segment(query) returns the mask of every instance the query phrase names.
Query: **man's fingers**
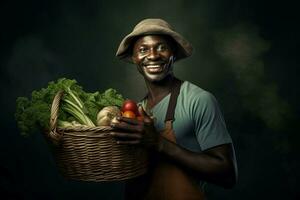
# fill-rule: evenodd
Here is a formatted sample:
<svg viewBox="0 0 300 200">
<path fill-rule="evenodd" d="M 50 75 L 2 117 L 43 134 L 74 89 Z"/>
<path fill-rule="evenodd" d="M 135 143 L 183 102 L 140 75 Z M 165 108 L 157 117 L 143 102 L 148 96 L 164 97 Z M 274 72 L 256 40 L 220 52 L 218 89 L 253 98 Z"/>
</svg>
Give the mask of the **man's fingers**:
<svg viewBox="0 0 300 200">
<path fill-rule="evenodd" d="M 141 117 L 142 116 L 143 118 L 147 117 L 147 113 L 145 112 L 142 106 L 139 106 L 138 109 L 138 111 Z"/>
<path fill-rule="evenodd" d="M 112 123 L 111 126 L 112 127 L 115 129 L 117 129 L 127 132 L 141 132 L 142 130 L 140 126 L 135 125 L 124 122 L 121 122 L 117 123 Z"/>
<path fill-rule="evenodd" d="M 130 124 L 136 125 L 141 124 L 139 123 L 141 122 L 136 119 L 128 118 L 120 116 L 116 118 L 118 119 L 116 120 L 126 122 Z"/>
<path fill-rule="evenodd" d="M 142 115 L 142 119 L 143 118 L 145 123 L 149 123 L 148 124 L 152 122 L 152 120 L 151 119 L 141 105 L 140 107 L 139 105 L 138 110 L 141 117 Z"/>
</svg>

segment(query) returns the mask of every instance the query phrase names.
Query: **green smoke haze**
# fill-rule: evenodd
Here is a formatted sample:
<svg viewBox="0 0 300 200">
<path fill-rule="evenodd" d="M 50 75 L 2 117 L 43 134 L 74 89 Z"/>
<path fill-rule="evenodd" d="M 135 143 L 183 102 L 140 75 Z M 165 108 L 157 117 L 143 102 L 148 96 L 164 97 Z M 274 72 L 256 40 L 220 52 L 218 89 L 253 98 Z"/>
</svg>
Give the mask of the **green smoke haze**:
<svg viewBox="0 0 300 200">
<path fill-rule="evenodd" d="M 291 109 L 287 102 L 281 98 L 278 92 L 278 88 L 275 82 L 267 82 L 265 75 L 265 71 L 264 54 L 270 49 L 270 43 L 263 39 L 259 34 L 258 28 L 252 25 L 240 24 L 226 30 L 216 33 L 216 46 L 217 52 L 226 63 L 226 66 L 231 70 L 234 75 L 243 104 L 243 107 L 259 117 L 264 121 L 267 126 L 273 129 L 279 129 L 285 125 L 291 114 Z"/>
</svg>

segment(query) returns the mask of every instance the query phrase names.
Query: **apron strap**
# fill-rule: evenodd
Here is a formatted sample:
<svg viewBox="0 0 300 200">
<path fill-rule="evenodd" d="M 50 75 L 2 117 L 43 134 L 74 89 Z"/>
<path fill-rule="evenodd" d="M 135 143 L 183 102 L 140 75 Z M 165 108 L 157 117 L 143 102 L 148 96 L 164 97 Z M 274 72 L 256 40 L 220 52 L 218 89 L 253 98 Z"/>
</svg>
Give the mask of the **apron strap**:
<svg viewBox="0 0 300 200">
<path fill-rule="evenodd" d="M 171 90 L 171 94 L 170 98 L 166 115 L 165 120 L 165 122 L 169 121 L 173 122 L 175 119 L 174 120 L 175 109 L 177 101 L 177 98 L 180 92 L 180 89 L 183 82 L 184 81 L 180 80 L 174 84 Z"/>
</svg>

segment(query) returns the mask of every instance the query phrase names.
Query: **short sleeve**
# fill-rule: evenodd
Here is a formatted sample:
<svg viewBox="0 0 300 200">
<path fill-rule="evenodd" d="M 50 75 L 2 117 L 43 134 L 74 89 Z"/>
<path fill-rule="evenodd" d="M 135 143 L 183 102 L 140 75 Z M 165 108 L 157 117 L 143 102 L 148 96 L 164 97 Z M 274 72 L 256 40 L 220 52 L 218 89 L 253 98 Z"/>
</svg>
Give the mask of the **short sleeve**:
<svg viewBox="0 0 300 200">
<path fill-rule="evenodd" d="M 194 99 L 192 107 L 192 113 L 194 122 L 194 126 L 197 139 L 202 151 L 222 144 L 232 143 L 232 140 L 227 130 L 225 122 L 220 109 L 217 101 L 213 95 L 206 91 L 204 91 L 197 95 Z"/>
</svg>

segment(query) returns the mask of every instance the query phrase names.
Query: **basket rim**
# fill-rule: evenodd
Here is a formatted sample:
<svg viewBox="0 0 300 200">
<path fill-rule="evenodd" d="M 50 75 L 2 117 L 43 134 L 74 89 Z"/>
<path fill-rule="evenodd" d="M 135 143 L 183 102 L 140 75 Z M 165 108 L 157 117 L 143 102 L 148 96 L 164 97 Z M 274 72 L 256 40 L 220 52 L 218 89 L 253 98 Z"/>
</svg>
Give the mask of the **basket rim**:
<svg viewBox="0 0 300 200">
<path fill-rule="evenodd" d="M 57 131 L 66 133 L 71 132 L 105 132 L 113 130 L 114 129 L 110 126 L 98 126 L 92 127 L 83 125 L 81 126 L 72 126 L 61 128 L 63 127 L 57 127 L 56 129 Z"/>
<path fill-rule="evenodd" d="M 83 127 L 81 128 L 77 127 L 73 127 L 61 128 L 57 127 L 56 132 L 61 135 L 68 135 L 76 137 L 86 137 L 93 138 L 106 137 L 111 136 L 110 132 L 114 129 L 109 126 L 104 126 L 106 127 Z"/>
</svg>

